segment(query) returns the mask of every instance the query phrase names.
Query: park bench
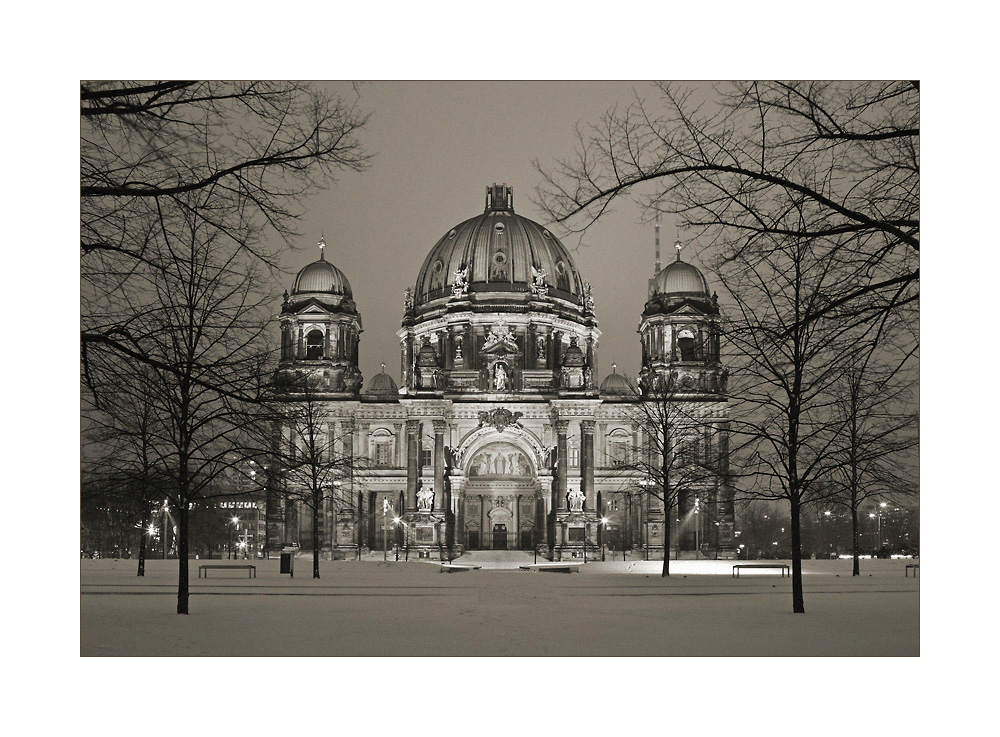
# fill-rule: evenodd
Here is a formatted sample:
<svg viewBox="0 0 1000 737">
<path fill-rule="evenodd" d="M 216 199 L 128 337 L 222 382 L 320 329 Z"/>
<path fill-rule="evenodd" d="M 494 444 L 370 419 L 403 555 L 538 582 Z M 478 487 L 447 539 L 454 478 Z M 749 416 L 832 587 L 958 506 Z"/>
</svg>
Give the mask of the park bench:
<svg viewBox="0 0 1000 737">
<path fill-rule="evenodd" d="M 733 566 L 733 577 L 739 577 L 739 569 L 748 568 L 774 568 L 781 569 L 781 577 L 784 578 L 787 571 L 790 576 L 790 570 L 788 564 L 778 563 L 769 564 L 761 563 L 755 564 L 737 564 Z"/>
<path fill-rule="evenodd" d="M 912 569 L 914 573 L 914 577 L 918 577 L 919 564 L 907 564 L 905 567 L 905 577 L 908 577 L 911 569 Z"/>
<path fill-rule="evenodd" d="M 448 572 L 473 570 L 477 570 L 481 569 L 481 566 L 472 564 L 450 563 L 441 563 L 441 572 Z"/>
<path fill-rule="evenodd" d="M 199 566 L 199 578 L 201 578 L 204 572 L 204 576 L 207 580 L 207 569 L 246 570 L 248 571 L 248 578 L 252 577 L 256 578 L 256 566 L 248 564 L 239 565 L 227 564 L 205 564 Z"/>
<path fill-rule="evenodd" d="M 558 572 L 571 573 L 578 570 L 583 566 L 583 562 L 548 562 L 546 563 L 539 563 L 519 566 L 520 570 L 533 571 L 539 571 Z"/>
</svg>

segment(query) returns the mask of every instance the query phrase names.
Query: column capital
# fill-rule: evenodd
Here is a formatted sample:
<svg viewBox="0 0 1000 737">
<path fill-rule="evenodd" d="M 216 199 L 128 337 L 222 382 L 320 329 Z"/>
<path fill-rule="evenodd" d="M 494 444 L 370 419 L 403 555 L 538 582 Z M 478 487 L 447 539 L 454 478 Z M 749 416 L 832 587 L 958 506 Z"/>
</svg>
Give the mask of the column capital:
<svg viewBox="0 0 1000 737">
<path fill-rule="evenodd" d="M 565 436 L 568 432 L 569 422 L 570 421 L 566 420 L 559 419 L 554 421 L 555 429 L 558 435 L 562 435 Z"/>
<path fill-rule="evenodd" d="M 596 420 L 581 420 L 581 427 L 582 433 L 587 434 L 592 434 L 595 432 L 596 424 Z"/>
<path fill-rule="evenodd" d="M 419 433 L 421 424 L 420 420 L 412 419 L 407 419 L 405 422 L 406 426 L 406 430 L 408 434 L 414 434 Z"/>
<path fill-rule="evenodd" d="M 443 420 L 432 420 L 434 435 L 443 435 L 447 430 L 448 424 Z"/>
</svg>

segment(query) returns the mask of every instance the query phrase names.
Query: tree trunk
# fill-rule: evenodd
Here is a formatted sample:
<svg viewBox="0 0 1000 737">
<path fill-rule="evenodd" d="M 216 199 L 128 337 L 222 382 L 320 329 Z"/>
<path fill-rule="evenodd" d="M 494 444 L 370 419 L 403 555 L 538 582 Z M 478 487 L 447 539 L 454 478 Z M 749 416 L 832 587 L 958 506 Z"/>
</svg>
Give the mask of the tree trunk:
<svg viewBox="0 0 1000 737">
<path fill-rule="evenodd" d="M 669 577 L 669 553 L 671 541 L 669 518 L 671 513 L 669 508 L 665 504 L 664 526 L 663 567 L 662 565 L 661 577 Z"/>
<path fill-rule="evenodd" d="M 853 564 L 852 576 L 860 576 L 859 553 L 859 535 L 858 526 L 857 505 L 853 504 L 851 508 L 852 522 L 852 542 Z"/>
<path fill-rule="evenodd" d="M 144 578 L 146 550 L 146 545 L 148 522 L 148 505 L 146 505 L 143 510 L 139 538 L 139 544 L 138 567 L 137 576 Z"/>
<path fill-rule="evenodd" d="M 313 578 L 317 579 L 320 578 L 319 565 L 319 557 L 320 553 L 319 546 L 320 537 L 319 528 L 321 499 L 315 499 L 312 508 L 313 528 L 312 532 L 313 544 Z"/>
<path fill-rule="evenodd" d="M 189 528 L 188 523 L 189 512 L 186 497 L 182 497 L 177 507 L 178 521 L 178 535 L 177 542 L 179 574 L 177 609 L 177 614 L 188 614 L 189 592 L 188 545 Z"/>
<path fill-rule="evenodd" d="M 791 496 L 791 534 L 793 609 L 793 613 L 805 613 L 802 584 L 802 568 L 800 522 L 800 501 L 797 493 Z"/>
</svg>

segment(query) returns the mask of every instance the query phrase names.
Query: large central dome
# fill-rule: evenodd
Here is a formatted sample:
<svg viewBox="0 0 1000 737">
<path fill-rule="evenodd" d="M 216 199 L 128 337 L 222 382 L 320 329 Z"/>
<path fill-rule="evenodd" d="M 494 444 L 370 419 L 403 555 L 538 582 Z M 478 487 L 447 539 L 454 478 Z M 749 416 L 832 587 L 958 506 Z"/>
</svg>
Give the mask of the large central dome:
<svg viewBox="0 0 1000 737">
<path fill-rule="evenodd" d="M 466 284 L 469 294 L 496 292 L 529 293 L 533 284 L 546 283 L 548 296 L 579 304 L 583 301 L 583 282 L 567 249 L 543 226 L 514 212 L 511 186 L 495 184 L 487 188 L 486 208 L 484 213 L 458 224 L 441 238 L 426 257 L 415 284 L 414 302 L 416 306 L 452 296 L 456 284 Z"/>
</svg>

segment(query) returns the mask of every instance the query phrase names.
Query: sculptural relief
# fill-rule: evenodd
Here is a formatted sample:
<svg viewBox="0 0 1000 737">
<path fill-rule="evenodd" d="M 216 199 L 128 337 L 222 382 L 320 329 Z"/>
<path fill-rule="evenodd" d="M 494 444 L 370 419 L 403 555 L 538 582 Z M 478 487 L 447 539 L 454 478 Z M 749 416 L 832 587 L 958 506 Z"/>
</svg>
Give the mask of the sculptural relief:
<svg viewBox="0 0 1000 737">
<path fill-rule="evenodd" d="M 499 445 L 492 445 L 478 453 L 471 460 L 468 472 L 469 476 L 527 477 L 532 474 L 531 466 L 525 454 L 512 446 Z"/>
</svg>

